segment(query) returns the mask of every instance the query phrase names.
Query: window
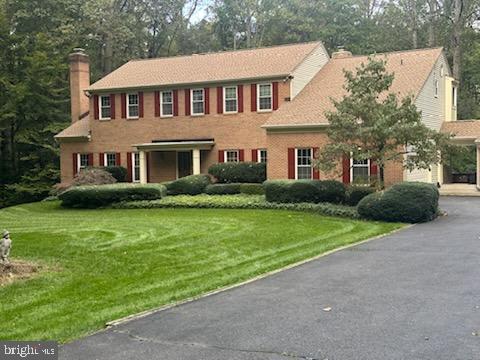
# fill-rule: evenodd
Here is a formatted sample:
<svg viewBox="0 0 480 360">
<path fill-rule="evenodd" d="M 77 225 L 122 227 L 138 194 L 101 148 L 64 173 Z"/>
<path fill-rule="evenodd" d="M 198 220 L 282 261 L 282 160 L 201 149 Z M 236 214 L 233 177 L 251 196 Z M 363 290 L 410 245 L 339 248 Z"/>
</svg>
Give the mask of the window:
<svg viewBox="0 0 480 360">
<path fill-rule="evenodd" d="M 369 184 L 370 180 L 370 159 L 360 160 L 351 159 L 351 175 L 352 183 L 359 184 Z"/>
<path fill-rule="evenodd" d="M 104 165 L 107 166 L 116 166 L 116 153 L 105 153 L 104 156 Z"/>
<path fill-rule="evenodd" d="M 440 77 L 444 77 L 444 67 L 445 66 L 441 65 L 440 70 Z"/>
<path fill-rule="evenodd" d="M 296 149 L 296 179 L 312 179 L 312 148 L 304 148 L 302 149 Z"/>
<path fill-rule="evenodd" d="M 101 96 L 100 97 L 99 105 L 100 107 L 99 112 L 100 116 L 100 120 L 106 120 L 111 118 L 111 111 L 110 96 L 103 95 Z"/>
<path fill-rule="evenodd" d="M 239 162 L 239 151 L 237 150 L 226 150 L 224 153 L 225 162 Z"/>
<path fill-rule="evenodd" d="M 437 97 L 438 97 L 439 91 L 439 80 L 435 78 L 434 81 L 434 96 Z"/>
<path fill-rule="evenodd" d="M 267 150 L 265 149 L 259 149 L 258 148 L 257 153 L 258 162 L 262 163 L 266 163 L 267 161 Z"/>
<path fill-rule="evenodd" d="M 173 116 L 173 92 L 171 91 L 162 91 L 161 94 L 161 116 L 164 117 L 168 117 Z"/>
<path fill-rule="evenodd" d="M 89 155 L 87 154 L 78 154 L 78 170 L 84 169 L 88 167 L 89 165 Z"/>
<path fill-rule="evenodd" d="M 139 99 L 138 94 L 128 94 L 127 97 L 127 118 L 138 118 L 139 116 Z"/>
<path fill-rule="evenodd" d="M 454 85 L 452 88 L 452 107 L 455 109 L 457 105 L 457 89 Z"/>
<path fill-rule="evenodd" d="M 236 113 L 238 110 L 237 106 L 238 102 L 237 96 L 238 94 L 237 90 L 237 86 L 230 86 L 228 87 L 224 87 L 224 113 Z"/>
<path fill-rule="evenodd" d="M 192 89 L 191 92 L 191 101 L 192 115 L 203 115 L 204 113 L 204 89 Z"/>
<path fill-rule="evenodd" d="M 140 182 L 140 154 L 138 153 L 132 153 L 132 181 L 135 182 Z"/>
<path fill-rule="evenodd" d="M 258 84 L 257 91 L 258 95 L 257 98 L 257 106 L 260 112 L 261 111 L 268 111 L 272 110 L 272 84 L 270 83 L 268 84 Z"/>
</svg>

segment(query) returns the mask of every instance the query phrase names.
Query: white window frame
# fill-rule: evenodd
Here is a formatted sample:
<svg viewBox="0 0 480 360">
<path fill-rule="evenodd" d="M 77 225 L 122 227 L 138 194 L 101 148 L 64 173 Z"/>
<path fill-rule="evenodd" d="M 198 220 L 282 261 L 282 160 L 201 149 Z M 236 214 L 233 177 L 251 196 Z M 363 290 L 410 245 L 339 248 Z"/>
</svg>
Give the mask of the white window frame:
<svg viewBox="0 0 480 360">
<path fill-rule="evenodd" d="M 99 95 L 98 107 L 99 115 L 99 120 L 111 120 L 111 113 L 112 109 L 111 105 L 111 99 L 110 95 Z M 108 117 L 103 117 L 102 114 L 102 108 L 107 108 L 102 106 L 102 99 L 104 98 L 108 98 L 109 104 L 108 108 L 110 109 L 110 116 Z"/>
<path fill-rule="evenodd" d="M 78 153 L 77 156 L 77 172 L 81 172 L 79 171 L 86 168 L 90 165 L 88 165 L 88 160 L 89 154 L 87 153 Z M 85 156 L 86 158 L 86 165 L 84 166 L 82 166 L 82 156 Z"/>
<path fill-rule="evenodd" d="M 436 78 L 434 78 L 434 94 L 435 98 L 438 98 L 439 94 L 439 80 Z"/>
<path fill-rule="evenodd" d="M 140 101 L 139 94 L 137 93 L 130 93 L 126 94 L 126 105 L 127 119 L 137 119 L 139 118 L 140 110 Z M 133 105 L 131 106 L 136 105 L 138 109 L 137 113 L 138 114 L 134 116 L 130 115 L 130 96 L 132 96 L 135 95 L 137 96 L 137 104 L 131 104 Z"/>
<path fill-rule="evenodd" d="M 455 109 L 457 108 L 457 101 L 458 91 L 457 86 L 452 86 L 452 108 Z"/>
<path fill-rule="evenodd" d="M 132 152 L 131 156 L 132 170 L 131 168 L 132 174 L 131 173 L 132 178 L 132 182 L 137 183 L 141 182 L 140 181 L 140 171 L 141 173 L 140 166 L 140 153 L 138 152 Z M 137 179 L 135 175 L 135 170 L 138 166 L 139 171 L 139 175 Z M 136 157 L 138 157 L 138 165 L 137 167 Z"/>
<path fill-rule="evenodd" d="M 295 148 L 295 178 L 296 180 L 300 180 L 298 177 L 298 166 L 299 168 L 298 161 L 298 154 L 299 150 L 310 150 L 310 164 L 311 172 L 310 179 L 313 179 L 313 170 L 312 166 L 314 158 L 313 157 L 314 153 L 314 149 L 313 148 L 303 147 L 301 148 Z M 299 165 L 302 167 L 308 167 L 305 165 Z M 309 180 L 307 179 L 302 179 L 305 180 Z"/>
<path fill-rule="evenodd" d="M 361 184 L 355 183 L 353 176 L 354 163 L 353 162 L 354 160 L 352 155 L 350 158 L 350 183 L 361 186 L 362 185 L 368 186 L 370 184 L 371 170 L 371 160 L 369 159 L 367 159 L 367 164 L 366 164 L 368 172 L 368 182 L 364 184 Z M 362 164 L 362 166 L 356 166 L 359 167 L 364 167 L 366 166 Z"/>
<path fill-rule="evenodd" d="M 239 155 L 239 150 L 237 149 L 230 149 L 228 150 L 224 150 L 224 161 L 225 163 L 229 162 L 233 162 L 237 163 L 240 162 Z M 228 161 L 228 153 L 231 153 L 229 152 L 236 153 L 236 161 Z"/>
<path fill-rule="evenodd" d="M 173 90 L 164 90 L 160 92 L 160 116 L 163 117 L 173 117 L 174 115 L 174 107 Z M 172 110 L 171 114 L 164 114 L 163 109 L 163 105 L 165 104 L 171 104 L 172 108 Z M 171 102 L 165 102 L 163 97 L 164 95 L 164 93 L 170 93 L 171 95 Z"/>
<path fill-rule="evenodd" d="M 273 85 L 270 81 L 270 83 L 261 83 L 257 84 L 257 112 L 271 112 L 273 109 Z M 269 109 L 260 109 L 260 98 L 261 100 L 260 91 L 260 86 L 270 85 L 270 100 L 271 98 L 270 105 L 271 105 Z M 262 97 L 265 98 L 267 97 Z"/>
<path fill-rule="evenodd" d="M 261 153 L 264 152 L 265 152 L 265 164 L 268 160 L 268 154 L 267 149 L 257 149 L 257 161 L 258 163 L 262 163 L 261 159 L 262 159 Z"/>
<path fill-rule="evenodd" d="M 203 88 L 196 88 L 190 90 L 190 107 L 191 111 L 190 112 L 192 116 L 200 116 L 205 115 L 205 89 Z M 194 101 L 194 99 L 193 95 L 194 91 L 201 91 L 202 93 L 202 102 L 203 112 L 201 113 L 194 113 L 194 103 L 200 103 L 200 101 Z"/>
<path fill-rule="evenodd" d="M 104 165 L 105 167 L 112 166 L 117 166 L 116 163 L 117 159 L 116 158 L 117 154 L 114 152 L 107 152 L 105 153 L 104 154 Z M 113 155 L 114 157 L 114 165 L 109 165 L 108 162 L 108 155 Z"/>
<path fill-rule="evenodd" d="M 223 112 L 226 114 L 233 114 L 238 113 L 238 86 L 234 85 L 235 86 L 224 86 L 223 89 Z M 226 93 L 227 95 L 226 89 L 231 89 L 234 88 L 235 90 L 235 99 L 227 99 L 230 100 L 235 100 L 236 106 L 236 110 L 232 111 L 227 111 L 226 108 L 227 100 Z"/>
</svg>

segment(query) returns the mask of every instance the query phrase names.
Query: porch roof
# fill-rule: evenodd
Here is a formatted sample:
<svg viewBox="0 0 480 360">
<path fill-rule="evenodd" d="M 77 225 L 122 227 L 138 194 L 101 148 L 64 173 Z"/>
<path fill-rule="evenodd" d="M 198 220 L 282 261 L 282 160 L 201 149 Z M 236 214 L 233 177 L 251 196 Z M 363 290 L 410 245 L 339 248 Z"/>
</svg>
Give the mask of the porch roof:
<svg viewBox="0 0 480 360">
<path fill-rule="evenodd" d="M 155 140 L 150 143 L 136 144 L 132 146 L 140 151 L 158 151 L 167 150 L 171 151 L 178 150 L 190 150 L 195 149 L 206 150 L 210 150 L 215 144 L 214 139 L 184 139 L 180 140 Z"/>
<path fill-rule="evenodd" d="M 453 140 L 461 141 L 465 141 L 469 140 L 474 141 L 480 139 L 480 120 L 458 120 L 456 121 L 448 122 L 444 122 L 442 125 L 441 132 L 445 133 L 449 133 L 455 136 Z"/>
</svg>

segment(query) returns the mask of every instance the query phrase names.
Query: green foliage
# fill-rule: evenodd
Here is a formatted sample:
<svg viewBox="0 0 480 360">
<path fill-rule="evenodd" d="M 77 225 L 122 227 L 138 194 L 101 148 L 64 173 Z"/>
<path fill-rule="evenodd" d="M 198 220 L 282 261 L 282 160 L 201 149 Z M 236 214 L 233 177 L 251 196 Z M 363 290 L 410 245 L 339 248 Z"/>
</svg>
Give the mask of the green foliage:
<svg viewBox="0 0 480 360">
<path fill-rule="evenodd" d="M 452 171 L 452 173 L 476 173 L 477 160 L 476 157 L 476 147 L 472 146 L 457 146 L 453 148 L 449 154 L 448 164 Z"/>
<path fill-rule="evenodd" d="M 265 181 L 264 184 L 265 192 L 267 201 L 283 203 L 296 203 L 305 202 L 318 203 L 323 202 L 338 203 L 342 203 L 345 199 L 346 188 L 343 184 L 337 181 L 331 180 L 319 181 L 321 180 L 273 180 L 271 181 Z"/>
<path fill-rule="evenodd" d="M 126 182 L 127 176 L 127 169 L 121 166 L 106 166 L 108 167 L 104 167 L 105 171 L 106 171 L 112 175 L 116 180 L 118 182 Z"/>
<path fill-rule="evenodd" d="M 207 186 L 205 190 L 205 193 L 212 195 L 224 195 L 239 194 L 240 192 L 240 184 L 236 183 L 230 183 L 228 184 L 212 184 Z"/>
<path fill-rule="evenodd" d="M 263 184 L 251 183 L 241 183 L 240 186 L 240 193 L 244 194 L 255 195 L 264 195 L 265 191 L 263 187 Z"/>
<path fill-rule="evenodd" d="M 75 177 L 72 184 L 73 186 L 92 185 L 99 185 L 112 184 L 118 181 L 108 172 L 103 168 L 96 168 L 92 167 L 90 168 L 82 169 Z M 61 193 L 63 189 L 64 191 L 63 186 L 58 189 Z"/>
<path fill-rule="evenodd" d="M 213 165 L 208 169 L 208 173 L 216 178 L 219 183 L 261 183 L 266 180 L 266 163 L 248 162 L 227 162 L 225 163 L 218 163 Z"/>
<path fill-rule="evenodd" d="M 347 187 L 345 204 L 352 206 L 356 206 L 360 201 L 361 200 L 368 195 L 375 192 L 375 188 L 367 186 L 358 186 L 352 185 Z"/>
<path fill-rule="evenodd" d="M 168 183 L 166 185 L 169 195 L 178 195 L 182 194 L 195 195 L 203 193 L 211 181 L 209 175 L 190 175 Z"/>
<path fill-rule="evenodd" d="M 109 185 L 99 185 L 72 187 L 58 196 L 62 202 L 62 206 L 72 208 L 96 208 L 108 205 L 112 203 L 123 201 L 144 200 L 160 199 L 166 194 L 166 190 L 165 186 L 157 184 L 113 184 Z"/>
<path fill-rule="evenodd" d="M 358 205 L 358 213 L 363 217 L 368 219 L 393 222 L 398 222 L 415 223 L 431 221 L 438 215 L 438 207 L 439 193 L 437 188 L 431 184 L 416 182 L 405 182 L 403 183 L 395 184 L 384 192 L 374 193 L 367 196 L 360 201 Z"/>
</svg>

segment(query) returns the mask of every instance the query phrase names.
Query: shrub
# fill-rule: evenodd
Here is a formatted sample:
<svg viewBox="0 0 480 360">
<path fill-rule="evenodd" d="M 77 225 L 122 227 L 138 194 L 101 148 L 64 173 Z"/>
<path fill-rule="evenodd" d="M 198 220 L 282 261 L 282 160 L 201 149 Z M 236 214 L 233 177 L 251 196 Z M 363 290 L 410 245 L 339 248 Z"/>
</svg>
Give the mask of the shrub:
<svg viewBox="0 0 480 360">
<path fill-rule="evenodd" d="M 323 202 L 338 203 L 344 202 L 346 188 L 341 182 L 330 180 L 322 181 L 318 180 L 276 180 L 263 182 L 267 201 L 273 202 L 288 203 L 310 202 L 315 203 Z"/>
<path fill-rule="evenodd" d="M 183 194 L 192 195 L 196 195 L 204 192 L 206 187 L 211 183 L 209 175 L 190 175 L 171 182 L 167 184 L 168 195 L 178 195 Z"/>
<path fill-rule="evenodd" d="M 62 206 L 74 208 L 95 208 L 122 201 L 147 200 L 159 199 L 166 194 L 166 190 L 163 185 L 155 184 L 113 184 L 109 185 L 96 185 L 72 187 L 58 196 L 62 202 Z"/>
<path fill-rule="evenodd" d="M 358 211 L 361 216 L 368 219 L 396 222 L 418 223 L 432 220 L 437 216 L 439 195 L 438 189 L 432 184 L 416 182 L 405 182 L 394 185 L 382 193 L 374 193 L 367 196 L 360 201 L 358 205 Z"/>
<path fill-rule="evenodd" d="M 240 184 L 240 193 L 244 194 L 255 195 L 264 195 L 265 191 L 263 187 L 263 184 L 255 183 L 244 183 Z"/>
<path fill-rule="evenodd" d="M 227 163 L 218 163 L 211 166 L 208 171 L 210 175 L 214 176 L 219 183 L 261 183 L 266 180 L 266 163 L 246 162 L 240 162 L 236 163 L 232 162 Z"/>
<path fill-rule="evenodd" d="M 227 184 L 217 184 L 209 185 L 207 186 L 205 191 L 207 194 L 216 195 L 224 195 L 239 194 L 240 192 L 240 184 L 234 183 L 231 183 Z"/>
<path fill-rule="evenodd" d="M 99 185 L 112 184 L 118 181 L 113 177 L 111 173 L 106 170 L 106 168 L 87 168 L 81 170 L 75 177 L 71 185 L 75 186 L 92 185 Z M 65 191 L 68 187 L 57 186 L 58 191 L 61 192 Z"/>
<path fill-rule="evenodd" d="M 361 200 L 368 195 L 375 192 L 375 188 L 367 186 L 358 186 L 352 185 L 347 188 L 346 195 L 346 204 L 352 206 L 356 206 L 359 202 Z"/>
<path fill-rule="evenodd" d="M 104 167 L 104 170 L 108 172 L 115 178 L 117 182 L 126 182 L 127 174 L 127 169 L 121 166 L 106 166 L 108 167 Z"/>
</svg>

